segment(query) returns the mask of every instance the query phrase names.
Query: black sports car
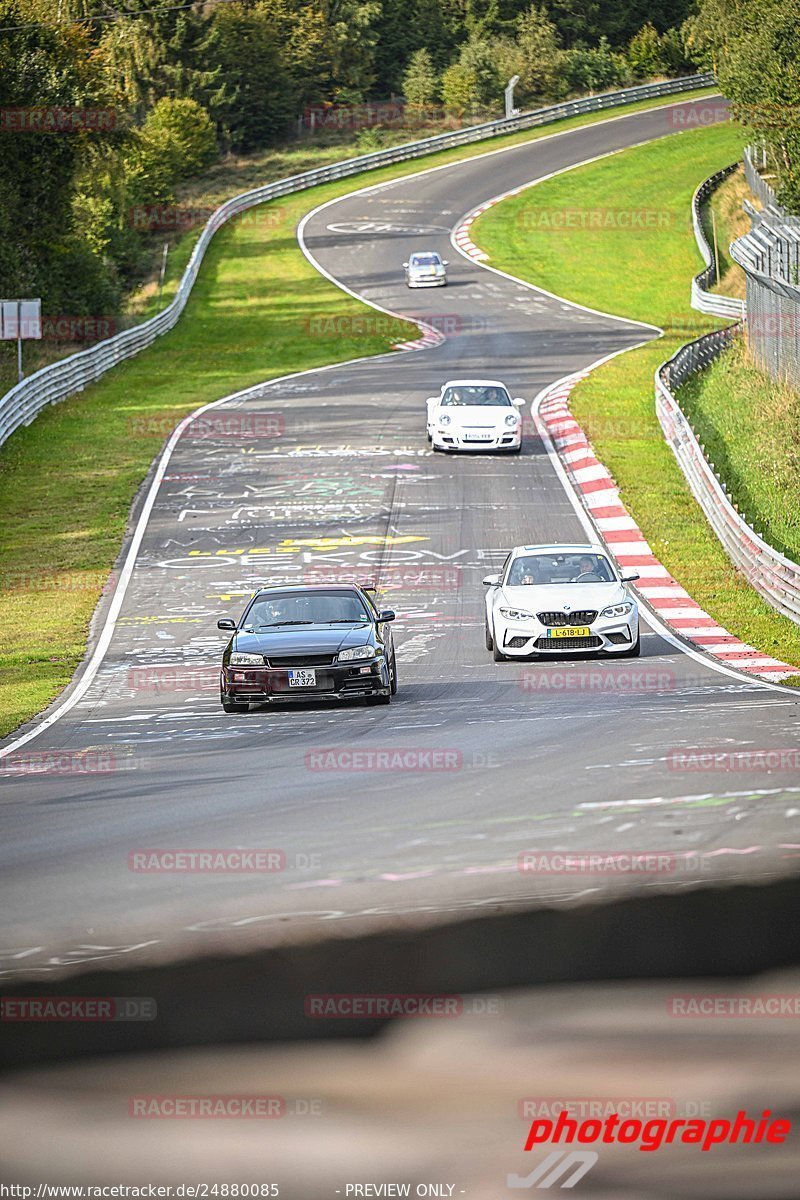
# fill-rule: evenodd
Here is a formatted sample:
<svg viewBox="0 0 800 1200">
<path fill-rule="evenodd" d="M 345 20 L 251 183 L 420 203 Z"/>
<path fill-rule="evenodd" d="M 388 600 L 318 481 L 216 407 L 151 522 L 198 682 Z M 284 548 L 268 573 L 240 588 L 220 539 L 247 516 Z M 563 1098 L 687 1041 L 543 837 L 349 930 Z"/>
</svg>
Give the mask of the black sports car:
<svg viewBox="0 0 800 1200">
<path fill-rule="evenodd" d="M 229 617 L 218 620 L 219 629 L 234 631 L 223 655 L 220 683 L 222 707 L 228 713 L 247 711 L 250 703 L 303 701 L 311 698 L 330 699 L 364 698 L 371 703 L 388 704 L 397 687 L 395 654 L 390 624 L 396 616 L 391 610 L 379 611 L 366 590 L 356 586 L 288 586 L 263 588 L 253 596 L 238 623 Z"/>
</svg>

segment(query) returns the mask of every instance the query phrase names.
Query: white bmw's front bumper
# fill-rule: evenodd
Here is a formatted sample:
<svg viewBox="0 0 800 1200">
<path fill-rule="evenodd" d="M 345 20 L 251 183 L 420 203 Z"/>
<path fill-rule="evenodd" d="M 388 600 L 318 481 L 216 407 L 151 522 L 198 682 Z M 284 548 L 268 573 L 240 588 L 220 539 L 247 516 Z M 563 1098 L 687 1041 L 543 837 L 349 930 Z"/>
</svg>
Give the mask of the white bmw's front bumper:
<svg viewBox="0 0 800 1200">
<path fill-rule="evenodd" d="M 493 636 L 499 649 L 507 656 L 525 658 L 540 654 L 562 656 L 577 653 L 599 653 L 622 654 L 631 649 L 638 637 L 639 625 L 638 609 L 635 605 L 632 612 L 624 617 L 599 617 L 589 624 L 590 637 L 548 637 L 548 628 L 535 618 L 531 620 L 515 620 L 503 618 L 497 611 L 493 614 L 494 627 Z"/>
<path fill-rule="evenodd" d="M 434 287 L 446 285 L 447 280 L 445 275 L 428 277 L 407 276 L 406 280 L 408 287 Z"/>
</svg>

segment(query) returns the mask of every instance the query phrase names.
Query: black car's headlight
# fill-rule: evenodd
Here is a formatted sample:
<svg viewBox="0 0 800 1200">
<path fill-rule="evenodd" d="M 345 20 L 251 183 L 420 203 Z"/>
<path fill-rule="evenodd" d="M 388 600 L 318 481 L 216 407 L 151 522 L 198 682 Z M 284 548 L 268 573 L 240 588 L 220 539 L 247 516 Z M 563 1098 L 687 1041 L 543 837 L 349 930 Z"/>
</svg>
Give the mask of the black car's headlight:
<svg viewBox="0 0 800 1200">
<path fill-rule="evenodd" d="M 338 656 L 338 661 L 342 662 L 369 659 L 377 656 L 378 652 L 374 646 L 362 646 L 349 648 L 339 651 Z"/>
<path fill-rule="evenodd" d="M 248 665 L 255 666 L 264 666 L 264 659 L 263 655 L 241 652 L 233 652 L 230 657 L 229 661 L 229 665 L 236 666 Z"/>
</svg>

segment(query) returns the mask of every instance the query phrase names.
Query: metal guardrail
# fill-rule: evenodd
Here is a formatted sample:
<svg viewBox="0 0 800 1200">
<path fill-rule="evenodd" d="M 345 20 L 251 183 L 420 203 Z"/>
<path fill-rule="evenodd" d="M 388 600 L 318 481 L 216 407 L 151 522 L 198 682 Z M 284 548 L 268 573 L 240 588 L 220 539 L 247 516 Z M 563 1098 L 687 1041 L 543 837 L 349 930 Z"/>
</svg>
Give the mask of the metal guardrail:
<svg viewBox="0 0 800 1200">
<path fill-rule="evenodd" d="M 744 270 L 746 278 L 748 322 L 748 349 L 755 362 L 775 379 L 787 379 L 794 387 L 800 387 L 800 218 L 789 214 L 778 205 L 774 191 L 760 173 L 756 163 L 761 153 L 757 148 L 747 147 L 744 155 L 746 178 L 751 189 L 765 207 L 761 212 L 748 208 L 752 223 L 752 230 L 731 244 L 731 256 Z"/>
<path fill-rule="evenodd" d="M 731 560 L 748 581 L 770 605 L 796 623 L 800 623 L 800 567 L 770 546 L 747 522 L 745 514 L 739 513 L 679 405 L 673 393 L 691 374 L 708 366 L 741 333 L 742 325 L 734 325 L 704 336 L 683 347 L 655 372 L 656 412 L 663 431 L 694 496 Z"/>
<path fill-rule="evenodd" d="M 741 321 L 745 314 L 745 302 L 739 298 L 722 296 L 708 290 L 717 277 L 717 264 L 714 251 L 707 240 L 702 222 L 702 208 L 709 197 L 716 189 L 737 167 L 739 163 L 734 163 L 727 166 L 702 182 L 695 192 L 692 199 L 692 220 L 696 243 L 707 266 L 693 278 L 691 286 L 691 304 L 693 308 L 707 314 Z"/>
<path fill-rule="evenodd" d="M 713 84 L 713 74 L 690 76 L 611 92 L 546 107 L 512 118 L 488 122 L 382 150 L 282 179 L 236 196 L 216 209 L 202 230 L 172 302 L 156 316 L 76 354 L 41 369 L 0 397 L 0 446 L 18 427 L 30 424 L 44 407 L 58 402 L 83 389 L 119 363 L 137 354 L 175 326 L 185 307 L 212 237 L 228 220 L 255 205 L 322 184 L 370 170 L 506 134 L 548 124 L 565 118 L 614 108 L 651 98 L 664 97 Z"/>
</svg>

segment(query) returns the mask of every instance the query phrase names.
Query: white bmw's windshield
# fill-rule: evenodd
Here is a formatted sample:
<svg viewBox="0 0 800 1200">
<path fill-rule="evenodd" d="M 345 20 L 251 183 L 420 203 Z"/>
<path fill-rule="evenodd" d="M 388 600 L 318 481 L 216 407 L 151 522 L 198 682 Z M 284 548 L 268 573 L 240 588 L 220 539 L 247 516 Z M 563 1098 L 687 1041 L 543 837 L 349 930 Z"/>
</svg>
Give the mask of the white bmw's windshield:
<svg viewBox="0 0 800 1200">
<path fill-rule="evenodd" d="M 518 556 L 510 565 L 505 583 L 514 586 L 551 585 L 574 583 L 604 583 L 613 582 L 615 577 L 609 562 L 604 555 L 588 552 L 577 552 L 564 554 L 539 554 Z"/>
</svg>

